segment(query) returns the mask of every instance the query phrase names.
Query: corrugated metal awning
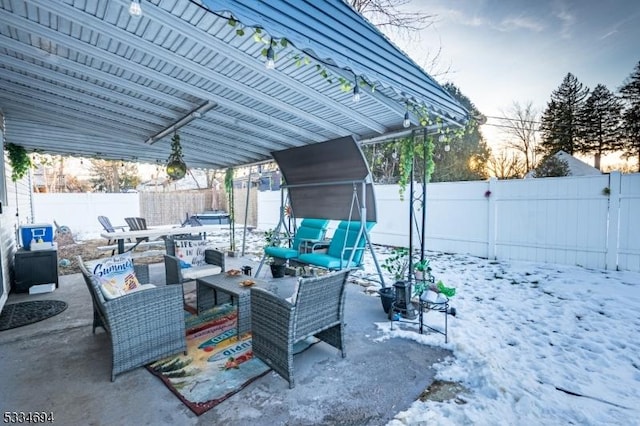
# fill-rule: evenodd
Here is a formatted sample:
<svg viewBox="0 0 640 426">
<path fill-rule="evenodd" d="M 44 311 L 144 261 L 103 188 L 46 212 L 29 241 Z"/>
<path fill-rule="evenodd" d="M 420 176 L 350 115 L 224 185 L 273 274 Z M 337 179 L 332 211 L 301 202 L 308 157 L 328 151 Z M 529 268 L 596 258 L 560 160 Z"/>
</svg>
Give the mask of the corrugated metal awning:
<svg viewBox="0 0 640 426">
<path fill-rule="evenodd" d="M 0 3 L 0 107 L 5 120 L 5 140 L 33 151 L 164 164 L 169 155 L 173 126 L 178 122 L 185 160 L 190 167 L 222 168 L 268 160 L 271 152 L 351 135 L 360 140 L 401 130 L 406 101 L 425 106 L 432 114 L 450 122 L 465 122 L 467 112 L 423 71 L 341 0 L 315 1 L 141 1 L 143 16 L 133 17 L 128 14 L 129 0 L 6 0 Z M 255 38 L 252 26 L 259 26 L 264 37 L 285 38 L 291 43 L 277 49 L 276 69 L 265 70 L 264 43 Z M 376 86 L 374 91 L 362 89 L 360 103 L 353 103 L 351 93 L 340 88 L 355 77 Z M 234 27 L 227 19 L 232 16 L 239 21 Z M 328 76 L 317 70 L 326 69 Z"/>
</svg>

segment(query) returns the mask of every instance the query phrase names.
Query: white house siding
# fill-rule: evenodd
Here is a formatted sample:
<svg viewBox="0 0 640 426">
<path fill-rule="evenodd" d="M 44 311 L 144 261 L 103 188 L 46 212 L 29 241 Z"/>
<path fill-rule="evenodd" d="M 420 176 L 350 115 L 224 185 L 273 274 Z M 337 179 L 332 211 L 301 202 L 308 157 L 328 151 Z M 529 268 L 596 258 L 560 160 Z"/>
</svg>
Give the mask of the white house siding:
<svg viewBox="0 0 640 426">
<path fill-rule="evenodd" d="M 32 223 L 32 214 L 30 192 L 30 178 L 28 176 L 17 182 L 11 182 L 11 170 L 6 154 L 1 157 L 0 172 L 3 168 L 5 173 L 0 173 L 0 193 L 5 193 L 4 197 L 0 197 L 2 200 L 2 213 L 0 213 L 0 277 L 2 286 L 0 290 L 0 311 L 6 302 L 9 291 L 11 287 L 11 276 L 10 272 L 12 267 L 14 254 L 17 248 L 17 244 L 16 237 L 18 224 L 23 224 Z M 0 143 L 4 147 L 3 131 L 0 128 Z"/>
</svg>

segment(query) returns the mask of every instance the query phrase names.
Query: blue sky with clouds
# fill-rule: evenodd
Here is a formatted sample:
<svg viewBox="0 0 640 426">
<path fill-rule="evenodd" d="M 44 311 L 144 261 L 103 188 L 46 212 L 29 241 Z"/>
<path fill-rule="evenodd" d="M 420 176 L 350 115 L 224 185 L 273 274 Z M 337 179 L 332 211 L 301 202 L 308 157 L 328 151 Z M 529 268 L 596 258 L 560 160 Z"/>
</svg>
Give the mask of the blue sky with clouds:
<svg viewBox="0 0 640 426">
<path fill-rule="evenodd" d="M 601 82 L 614 92 L 631 73 L 640 59 L 640 0 L 411 0 L 406 7 L 435 15 L 433 25 L 423 31 L 419 40 L 392 39 L 419 64 L 436 75 L 437 69 L 429 69 L 427 51 L 431 55 L 440 48 L 439 68 L 449 67 L 449 73 L 435 76 L 441 82 L 451 81 L 459 87 L 485 115 L 499 116 L 510 108 L 515 100 L 523 104 L 530 101 L 541 111 L 545 108 L 552 91 L 558 87 L 569 71 L 590 89 Z M 484 133 L 493 144 L 500 137 L 487 128 Z"/>
</svg>

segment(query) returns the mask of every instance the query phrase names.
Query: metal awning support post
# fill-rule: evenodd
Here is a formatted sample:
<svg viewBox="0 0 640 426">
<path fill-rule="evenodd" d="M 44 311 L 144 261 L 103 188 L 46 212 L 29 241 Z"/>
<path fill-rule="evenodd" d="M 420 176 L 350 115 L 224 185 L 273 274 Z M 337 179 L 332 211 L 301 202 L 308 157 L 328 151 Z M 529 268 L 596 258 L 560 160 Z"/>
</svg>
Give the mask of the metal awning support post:
<svg viewBox="0 0 640 426">
<path fill-rule="evenodd" d="M 249 172 L 247 180 L 247 188 L 245 205 L 244 220 L 244 224 L 242 244 L 241 257 L 245 255 L 246 240 L 247 224 L 248 217 L 249 203 L 251 184 L 252 168 L 253 167 L 249 166 Z"/>
<path fill-rule="evenodd" d="M 284 186 L 281 186 L 280 193 L 280 211 L 278 224 L 277 224 L 273 234 L 278 235 L 281 229 L 285 222 L 285 208 L 288 198 L 288 192 L 286 198 L 285 197 L 284 193 L 286 189 Z M 265 251 L 262 258 L 258 268 L 256 272 L 255 276 L 258 277 L 264 263 L 267 257 L 267 256 Z M 290 235 L 289 229 L 285 226 L 287 236 L 289 239 Z"/>
</svg>

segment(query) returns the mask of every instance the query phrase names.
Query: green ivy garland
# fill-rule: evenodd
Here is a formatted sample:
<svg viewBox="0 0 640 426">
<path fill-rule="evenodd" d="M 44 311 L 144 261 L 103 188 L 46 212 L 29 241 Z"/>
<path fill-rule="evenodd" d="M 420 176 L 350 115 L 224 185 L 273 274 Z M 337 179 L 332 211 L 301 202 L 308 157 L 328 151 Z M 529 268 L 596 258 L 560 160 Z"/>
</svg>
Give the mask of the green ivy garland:
<svg viewBox="0 0 640 426">
<path fill-rule="evenodd" d="M 233 186 L 234 172 L 233 168 L 229 167 L 226 171 L 224 181 L 224 185 L 228 200 L 229 223 L 230 225 L 230 251 L 234 252 L 236 248 L 235 243 L 235 238 L 234 203 L 234 190 Z"/>
<path fill-rule="evenodd" d="M 32 165 L 31 160 L 26 151 L 24 147 L 16 145 L 12 143 L 8 143 L 6 146 L 6 150 L 8 151 L 9 159 L 12 169 L 11 178 L 13 182 L 15 182 L 20 179 L 24 177 L 28 172 Z"/>
</svg>

